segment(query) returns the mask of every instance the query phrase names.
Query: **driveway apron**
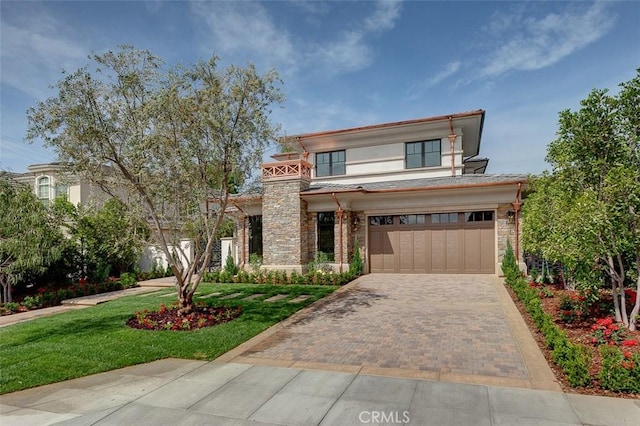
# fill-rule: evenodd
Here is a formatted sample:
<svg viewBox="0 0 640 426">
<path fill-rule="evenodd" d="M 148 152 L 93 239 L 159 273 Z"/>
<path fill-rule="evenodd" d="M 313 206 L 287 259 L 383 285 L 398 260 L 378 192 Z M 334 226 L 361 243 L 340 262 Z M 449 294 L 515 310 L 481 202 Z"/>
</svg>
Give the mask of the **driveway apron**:
<svg viewBox="0 0 640 426">
<path fill-rule="evenodd" d="M 448 381 L 529 388 L 560 391 L 560 387 L 499 278 L 492 275 L 430 275 L 370 274 L 360 278 L 327 298 L 299 312 L 287 320 L 223 356 L 221 360 L 257 364 L 324 369 L 382 375 L 421 378 Z"/>
</svg>

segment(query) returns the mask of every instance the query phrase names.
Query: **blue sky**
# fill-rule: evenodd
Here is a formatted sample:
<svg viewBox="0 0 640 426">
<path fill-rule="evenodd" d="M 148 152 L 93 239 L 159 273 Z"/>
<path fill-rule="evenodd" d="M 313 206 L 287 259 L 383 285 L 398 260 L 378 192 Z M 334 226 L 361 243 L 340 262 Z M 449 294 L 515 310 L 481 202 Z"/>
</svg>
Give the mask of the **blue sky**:
<svg viewBox="0 0 640 426">
<path fill-rule="evenodd" d="M 169 64 L 189 64 L 217 53 L 224 65 L 254 63 L 262 70 L 274 67 L 281 74 L 286 102 L 272 117 L 288 135 L 426 117 L 480 109 L 487 110 L 480 155 L 490 158 L 488 173 L 537 173 L 547 168 L 544 159 L 547 144 L 555 138 L 558 111 L 576 108 L 593 88 L 608 88 L 615 93 L 620 82 L 631 80 L 640 64 L 640 1 L 487 2 L 483 1 L 340 2 L 336 1 L 202 2 L 7 1 L 1 0 L 1 111 L 0 170 L 25 171 L 28 164 L 55 161 L 55 154 L 37 145 L 25 145 L 26 109 L 53 94 L 49 87 L 62 77 L 61 70 L 74 70 L 87 63 L 89 53 L 116 49 L 116 45 L 127 44 L 154 52 Z"/>
</svg>

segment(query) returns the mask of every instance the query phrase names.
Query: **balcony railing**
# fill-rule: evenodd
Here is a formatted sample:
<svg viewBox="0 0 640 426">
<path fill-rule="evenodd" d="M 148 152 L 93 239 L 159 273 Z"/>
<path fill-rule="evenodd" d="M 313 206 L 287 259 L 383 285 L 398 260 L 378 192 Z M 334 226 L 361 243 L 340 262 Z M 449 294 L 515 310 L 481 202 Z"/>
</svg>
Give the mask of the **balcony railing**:
<svg viewBox="0 0 640 426">
<path fill-rule="evenodd" d="M 280 180 L 296 178 L 311 180 L 311 172 L 312 164 L 300 159 L 292 160 L 269 163 L 262 163 L 262 180 L 265 181 Z"/>
</svg>

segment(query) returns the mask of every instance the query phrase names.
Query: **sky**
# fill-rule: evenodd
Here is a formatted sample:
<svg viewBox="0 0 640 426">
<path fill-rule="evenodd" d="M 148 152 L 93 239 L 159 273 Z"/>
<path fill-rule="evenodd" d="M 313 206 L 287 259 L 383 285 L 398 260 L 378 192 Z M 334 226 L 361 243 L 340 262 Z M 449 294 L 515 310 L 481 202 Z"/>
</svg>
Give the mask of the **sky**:
<svg viewBox="0 0 640 426">
<path fill-rule="evenodd" d="M 487 173 L 538 173 L 549 168 L 544 159 L 547 146 L 555 137 L 560 110 L 576 110 L 594 87 L 617 93 L 619 83 L 633 79 L 640 64 L 640 1 L 361 1 L 205 1 L 0 1 L 0 61 L 0 169 L 23 173 L 29 164 L 56 161 L 55 152 L 38 144 L 25 144 L 27 109 L 55 94 L 51 86 L 63 78 L 62 71 L 74 71 L 90 62 L 87 56 L 129 44 L 161 56 L 168 65 L 189 64 L 218 55 L 221 66 L 254 63 L 259 70 L 277 69 L 282 79 L 286 101 L 272 113 L 272 120 L 281 125 L 281 134 L 288 135 L 363 126 L 482 109 L 486 111 L 480 154 L 490 159 Z"/>
</svg>

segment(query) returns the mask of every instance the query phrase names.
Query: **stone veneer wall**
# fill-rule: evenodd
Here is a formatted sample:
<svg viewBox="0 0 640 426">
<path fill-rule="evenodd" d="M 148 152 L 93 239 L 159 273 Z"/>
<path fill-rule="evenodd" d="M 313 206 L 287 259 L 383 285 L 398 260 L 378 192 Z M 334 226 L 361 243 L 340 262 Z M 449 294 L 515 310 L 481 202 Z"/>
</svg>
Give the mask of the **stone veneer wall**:
<svg viewBox="0 0 640 426">
<path fill-rule="evenodd" d="M 308 251 L 308 241 L 307 210 L 306 201 L 302 200 L 299 195 L 300 191 L 308 188 L 309 183 L 306 179 L 298 179 L 267 181 L 263 183 L 264 191 L 262 199 L 263 233 L 263 243 L 264 249 L 263 264 L 265 268 L 302 272 L 309 260 Z"/>
<path fill-rule="evenodd" d="M 508 224 L 507 211 L 513 210 L 513 206 L 509 203 L 507 204 L 499 204 L 497 211 L 497 227 L 498 257 L 498 263 L 501 264 L 507 245 L 507 241 L 509 240 L 515 252 L 515 224 Z M 519 248 L 519 259 L 522 263 L 522 216 L 520 211 L 519 216 L 519 234 L 520 239 Z"/>
</svg>

